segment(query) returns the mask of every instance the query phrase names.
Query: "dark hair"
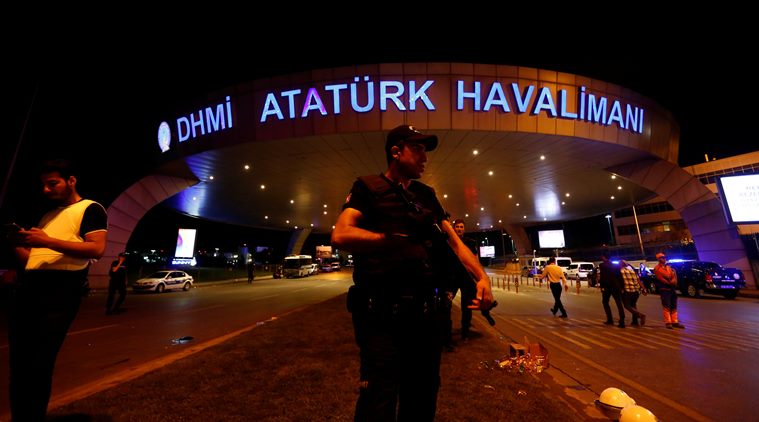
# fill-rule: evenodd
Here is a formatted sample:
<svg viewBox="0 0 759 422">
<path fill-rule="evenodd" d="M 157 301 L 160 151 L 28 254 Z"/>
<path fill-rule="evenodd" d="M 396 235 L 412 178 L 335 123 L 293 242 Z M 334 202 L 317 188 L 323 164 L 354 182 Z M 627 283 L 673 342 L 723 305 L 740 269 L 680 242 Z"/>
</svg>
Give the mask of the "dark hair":
<svg viewBox="0 0 759 422">
<path fill-rule="evenodd" d="M 454 227 L 455 225 L 460 223 L 465 225 L 465 223 L 463 219 L 457 219 L 456 220 L 455 219 L 453 223 Z"/>
<path fill-rule="evenodd" d="M 64 159 L 52 159 L 44 161 L 41 166 L 39 174 L 44 174 L 56 172 L 60 174 L 63 179 L 67 179 L 71 176 L 76 176 L 77 172 L 74 168 L 74 166 L 70 160 Z"/>
<path fill-rule="evenodd" d="M 602 257 L 604 257 L 608 259 L 610 258 L 610 255 L 608 251 L 604 251 L 602 254 Z"/>
<path fill-rule="evenodd" d="M 547 264 L 552 264 L 556 262 L 556 261 L 555 257 L 550 257 L 547 262 Z"/>
</svg>

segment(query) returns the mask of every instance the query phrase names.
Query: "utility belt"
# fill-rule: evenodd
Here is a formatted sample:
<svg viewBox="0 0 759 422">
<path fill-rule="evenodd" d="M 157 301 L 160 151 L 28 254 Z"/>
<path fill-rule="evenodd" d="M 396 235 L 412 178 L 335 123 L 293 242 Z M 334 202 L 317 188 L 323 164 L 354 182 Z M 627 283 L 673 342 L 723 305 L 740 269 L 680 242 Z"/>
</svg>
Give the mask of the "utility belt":
<svg viewBox="0 0 759 422">
<path fill-rule="evenodd" d="M 442 289 L 434 289 L 422 292 L 404 291 L 393 294 L 371 293 L 366 287 L 354 285 L 349 288 L 347 300 L 347 310 L 357 316 L 369 316 L 379 318 L 410 319 L 424 319 L 446 314 L 446 310 L 450 308 L 450 301 L 446 292 Z"/>
</svg>

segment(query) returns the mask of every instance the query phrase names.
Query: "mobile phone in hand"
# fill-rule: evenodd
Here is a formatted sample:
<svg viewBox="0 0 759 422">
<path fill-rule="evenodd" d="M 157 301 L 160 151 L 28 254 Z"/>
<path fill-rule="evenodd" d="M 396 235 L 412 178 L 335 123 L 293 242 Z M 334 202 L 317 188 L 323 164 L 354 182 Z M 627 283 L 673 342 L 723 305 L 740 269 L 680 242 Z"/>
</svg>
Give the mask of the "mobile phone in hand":
<svg viewBox="0 0 759 422">
<path fill-rule="evenodd" d="M 22 230 L 23 230 L 18 224 L 14 223 L 4 223 L 2 227 L 3 227 L 2 231 L 7 234 L 16 233 Z"/>
</svg>

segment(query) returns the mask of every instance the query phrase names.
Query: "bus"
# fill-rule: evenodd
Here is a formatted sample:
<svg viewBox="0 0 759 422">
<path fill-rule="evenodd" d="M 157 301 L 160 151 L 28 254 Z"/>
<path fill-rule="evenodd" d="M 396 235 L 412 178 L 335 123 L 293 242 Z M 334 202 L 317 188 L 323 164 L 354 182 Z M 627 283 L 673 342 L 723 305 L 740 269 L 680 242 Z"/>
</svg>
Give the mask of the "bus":
<svg viewBox="0 0 759 422">
<path fill-rule="evenodd" d="M 313 263 L 311 255 L 293 255 L 285 257 L 283 269 L 284 269 L 284 277 L 288 278 L 293 277 L 304 277 L 309 275 L 312 271 L 312 265 Z"/>
</svg>

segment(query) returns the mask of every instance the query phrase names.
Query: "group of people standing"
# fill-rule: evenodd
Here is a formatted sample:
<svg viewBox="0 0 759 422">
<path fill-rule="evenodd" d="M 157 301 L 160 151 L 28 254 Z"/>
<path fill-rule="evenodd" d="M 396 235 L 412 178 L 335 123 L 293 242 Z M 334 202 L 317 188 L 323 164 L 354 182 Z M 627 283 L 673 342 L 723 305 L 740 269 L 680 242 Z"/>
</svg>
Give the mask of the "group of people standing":
<svg viewBox="0 0 759 422">
<path fill-rule="evenodd" d="M 631 326 L 640 327 L 644 326 L 646 322 L 646 315 L 637 309 L 637 303 L 640 295 L 647 295 L 647 288 L 631 265 L 622 259 L 618 264 L 611 261 L 608 253 L 603 252 L 597 275 L 602 295 L 602 303 L 606 318 L 604 325 L 614 325 L 614 320 L 609 300 L 614 299 L 618 314 L 618 328 L 625 328 L 625 309 L 631 314 Z M 658 263 L 654 270 L 656 288 L 660 295 L 663 311 L 665 325 L 667 329 L 679 328 L 684 330 L 684 325 L 679 321 L 677 309 L 677 276 L 675 270 L 666 263 L 666 256 L 663 252 L 656 255 Z M 556 264 L 555 258 L 551 257 L 537 278 L 541 280 L 547 278 L 554 300 L 554 306 L 549 309 L 554 316 L 560 311 L 560 318 L 567 318 L 568 315 L 561 300 L 562 291 L 568 290 L 567 280 L 562 268 Z"/>
<path fill-rule="evenodd" d="M 618 328 L 625 328 L 625 308 L 631 315 L 631 326 L 645 326 L 647 316 L 637 309 L 637 302 L 641 294 L 647 296 L 647 288 L 633 268 L 623 260 L 616 264 L 610 261 L 608 253 L 604 253 L 599 268 L 599 282 L 602 293 L 602 303 L 606 316 L 605 324 L 613 326 L 614 320 L 609 302 L 613 297 L 618 313 Z M 656 288 L 660 295 L 661 302 L 663 309 L 664 321 L 666 329 L 685 328 L 679 320 L 677 310 L 677 276 L 675 270 L 667 264 L 665 253 L 657 253 L 656 257 L 658 262 L 654 270 Z"/>
</svg>

